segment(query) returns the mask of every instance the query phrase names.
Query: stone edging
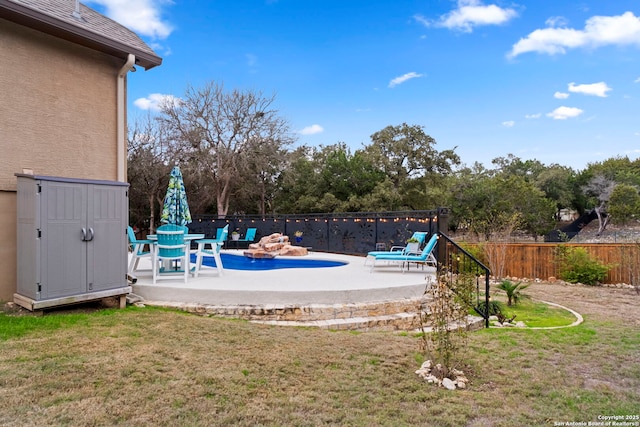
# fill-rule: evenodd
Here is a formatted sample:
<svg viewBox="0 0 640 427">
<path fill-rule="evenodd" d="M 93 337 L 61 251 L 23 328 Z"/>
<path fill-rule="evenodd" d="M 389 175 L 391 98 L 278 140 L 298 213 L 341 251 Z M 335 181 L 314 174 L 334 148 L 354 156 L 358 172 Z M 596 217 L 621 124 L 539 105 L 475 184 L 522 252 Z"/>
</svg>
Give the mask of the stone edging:
<svg viewBox="0 0 640 427">
<path fill-rule="evenodd" d="M 560 329 L 564 328 L 573 327 L 583 323 L 584 319 L 578 312 L 562 305 L 554 303 L 541 300 L 537 300 L 543 303 L 567 310 L 571 313 L 576 317 L 576 321 L 569 325 L 560 326 L 546 327 L 532 327 L 527 329 Z"/>
</svg>

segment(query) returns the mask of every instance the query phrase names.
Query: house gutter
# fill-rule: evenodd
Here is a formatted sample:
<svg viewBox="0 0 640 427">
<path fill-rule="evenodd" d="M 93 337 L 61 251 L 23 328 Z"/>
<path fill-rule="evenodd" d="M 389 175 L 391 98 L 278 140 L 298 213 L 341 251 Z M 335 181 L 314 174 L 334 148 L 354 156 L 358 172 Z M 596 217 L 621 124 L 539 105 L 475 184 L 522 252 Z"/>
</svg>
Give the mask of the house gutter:
<svg viewBox="0 0 640 427">
<path fill-rule="evenodd" d="M 126 182 L 126 167 L 125 169 L 126 151 L 125 135 L 126 129 L 126 96 L 125 89 L 126 75 L 133 68 L 135 61 L 135 55 L 132 54 L 128 54 L 127 61 L 119 71 L 117 78 L 117 164 L 117 181 Z"/>
</svg>

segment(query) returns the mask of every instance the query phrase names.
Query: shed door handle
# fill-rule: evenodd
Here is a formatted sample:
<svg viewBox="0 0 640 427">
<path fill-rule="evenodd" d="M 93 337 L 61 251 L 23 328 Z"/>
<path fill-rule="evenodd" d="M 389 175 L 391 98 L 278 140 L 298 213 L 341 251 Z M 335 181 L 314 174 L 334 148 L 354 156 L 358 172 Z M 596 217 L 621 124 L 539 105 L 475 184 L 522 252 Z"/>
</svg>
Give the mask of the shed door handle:
<svg viewBox="0 0 640 427">
<path fill-rule="evenodd" d="M 82 241 L 86 241 L 87 239 L 87 232 L 86 228 L 83 227 L 81 230 L 82 232 Z"/>
<path fill-rule="evenodd" d="M 89 228 L 89 234 L 90 232 L 89 239 L 88 237 L 87 241 L 92 241 L 94 237 L 94 231 L 92 227 Z"/>
</svg>

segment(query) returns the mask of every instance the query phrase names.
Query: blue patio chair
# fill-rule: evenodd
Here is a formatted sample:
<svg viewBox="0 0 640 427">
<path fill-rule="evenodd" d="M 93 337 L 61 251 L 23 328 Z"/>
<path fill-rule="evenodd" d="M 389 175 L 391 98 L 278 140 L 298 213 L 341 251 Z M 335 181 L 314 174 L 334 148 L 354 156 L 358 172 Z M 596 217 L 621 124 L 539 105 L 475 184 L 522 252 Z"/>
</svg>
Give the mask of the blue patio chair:
<svg viewBox="0 0 640 427">
<path fill-rule="evenodd" d="M 401 263 L 401 271 L 404 272 L 404 267 L 406 263 L 408 270 L 409 263 L 413 262 L 416 263 L 430 264 L 433 266 L 437 266 L 437 261 L 433 253 L 433 251 L 437 243 L 438 237 L 437 233 L 433 235 L 425 247 L 420 254 L 402 253 L 401 252 L 393 253 L 389 252 L 376 255 L 373 256 L 373 264 L 371 268 L 371 272 L 377 266 L 375 262 L 382 261 L 386 261 L 387 263 Z"/>
<path fill-rule="evenodd" d="M 195 241 L 198 246 L 196 253 L 196 264 L 194 274 L 197 278 L 202 266 L 202 261 L 205 256 L 212 257 L 214 258 L 219 276 L 222 276 L 224 269 L 220 255 L 220 251 L 226 240 L 228 235 L 228 224 L 222 229 L 217 229 L 221 231 L 217 235 L 217 239 L 200 239 Z"/>
<path fill-rule="evenodd" d="M 216 235 L 215 240 L 220 240 L 221 237 L 226 227 L 227 231 L 228 229 L 228 225 L 223 228 L 217 228 L 216 231 Z"/>
<path fill-rule="evenodd" d="M 190 271 L 189 249 L 184 237 L 184 230 L 182 226 L 168 224 L 160 227 L 156 230 L 157 238 L 157 242 L 153 247 L 153 255 L 152 259 L 153 269 L 153 284 L 155 284 L 161 273 L 181 273 L 184 277 L 185 285 Z M 161 267 L 161 261 L 164 260 L 176 261 L 181 260 L 181 269 L 172 270 L 168 268 Z"/>
<path fill-rule="evenodd" d="M 389 251 L 373 251 L 369 252 L 365 258 L 365 265 L 367 265 L 368 260 L 378 255 L 393 254 L 397 255 L 400 254 L 412 254 L 410 253 L 418 254 L 421 246 L 423 245 L 426 238 L 428 232 L 414 232 L 409 240 L 417 239 L 417 250 L 413 249 L 411 244 L 407 244 L 404 246 L 392 246 Z"/>
<path fill-rule="evenodd" d="M 153 243 L 151 240 L 138 240 L 132 227 L 128 225 L 127 232 L 129 243 L 132 249 L 131 257 L 130 262 L 128 268 L 128 273 L 130 274 L 137 269 L 140 258 L 145 257 L 151 257 L 151 247 Z M 146 245 L 148 250 L 144 251 Z"/>
<path fill-rule="evenodd" d="M 244 238 L 239 238 L 236 242 L 236 244 L 243 243 L 247 243 L 247 245 L 250 243 L 254 242 L 257 230 L 257 228 L 248 228 Z"/>
</svg>

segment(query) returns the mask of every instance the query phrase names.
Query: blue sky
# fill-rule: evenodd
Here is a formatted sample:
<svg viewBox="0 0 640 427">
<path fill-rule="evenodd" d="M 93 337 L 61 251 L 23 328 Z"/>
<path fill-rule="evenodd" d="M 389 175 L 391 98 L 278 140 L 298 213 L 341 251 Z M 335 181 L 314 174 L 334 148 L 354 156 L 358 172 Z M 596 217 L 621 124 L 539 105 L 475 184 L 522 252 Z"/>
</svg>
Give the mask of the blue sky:
<svg viewBox="0 0 640 427">
<path fill-rule="evenodd" d="M 590 163 L 617 156 L 640 157 L 640 3 L 636 0 L 541 0 L 537 1 L 425 0 L 202 0 L 89 0 L 86 4 L 137 32 L 163 59 L 161 67 L 129 74 L 129 121 L 155 110 L 158 101 L 168 96 L 181 97 L 188 85 L 199 87 L 210 81 L 222 82 L 227 89 L 253 90 L 276 96 L 275 107 L 287 119 L 300 144 L 328 145 L 343 141 L 354 150 L 370 143 L 370 135 L 389 125 L 418 124 L 437 141 L 436 150 L 454 149 L 468 166 L 477 161 L 491 167 L 491 159 L 512 153 L 524 160 L 536 159 L 547 165 L 555 163 L 582 170 Z"/>
</svg>

